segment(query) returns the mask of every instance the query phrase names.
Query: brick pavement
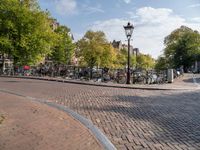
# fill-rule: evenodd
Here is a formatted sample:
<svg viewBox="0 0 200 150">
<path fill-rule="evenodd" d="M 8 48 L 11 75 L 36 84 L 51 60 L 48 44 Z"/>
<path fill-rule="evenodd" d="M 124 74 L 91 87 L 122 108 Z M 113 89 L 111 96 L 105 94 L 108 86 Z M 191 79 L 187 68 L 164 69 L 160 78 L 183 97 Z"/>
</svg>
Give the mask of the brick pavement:
<svg viewBox="0 0 200 150">
<path fill-rule="evenodd" d="M 200 92 L 195 90 L 187 91 L 182 90 L 176 91 L 151 91 L 128 89 L 119 89 L 103 87 L 98 87 L 54 82 L 33 80 L 17 79 L 10 79 L 0 78 L 0 90 L 2 88 L 14 91 L 21 94 L 38 98 L 43 98 L 67 106 L 82 115 L 89 119 L 104 132 L 107 136 L 118 149 L 150 149 L 154 150 L 161 149 L 181 149 L 185 150 L 190 149 L 200 149 Z"/>
<path fill-rule="evenodd" d="M 88 129 L 81 124 L 77 121 L 63 112 L 39 103 L 31 101 L 21 97 L 0 92 L 0 150 L 61 150 L 68 149 L 72 150 L 79 149 L 85 150 L 86 149 L 94 150 L 99 150 L 104 149 L 98 142 Z"/>
</svg>

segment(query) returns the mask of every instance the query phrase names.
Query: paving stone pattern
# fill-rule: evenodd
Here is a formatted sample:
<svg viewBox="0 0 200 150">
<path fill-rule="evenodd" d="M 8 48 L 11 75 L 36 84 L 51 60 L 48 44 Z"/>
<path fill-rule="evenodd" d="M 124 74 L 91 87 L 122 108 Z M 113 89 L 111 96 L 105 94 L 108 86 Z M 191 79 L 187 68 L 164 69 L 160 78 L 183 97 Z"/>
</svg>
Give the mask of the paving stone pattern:
<svg viewBox="0 0 200 150">
<path fill-rule="evenodd" d="M 19 79 L 10 79 L 0 78 L 0 89 L 5 89 L 14 91 L 21 94 L 38 98 L 48 99 L 49 100 L 66 106 L 91 120 L 111 141 L 119 150 L 143 149 L 152 150 L 200 150 L 200 92 L 196 90 L 186 91 L 181 90 L 173 91 L 151 91 L 128 89 L 118 89 L 114 88 L 98 87 L 83 85 L 62 83 L 43 81 Z"/>
<path fill-rule="evenodd" d="M 49 107 L 45 105 L 28 100 L 25 98 L 3 92 L 0 92 L 0 150 L 67 150 L 103 150 L 103 147 L 85 126 L 70 116 L 65 113 L 54 108 Z M 1 118 L 3 119 L 1 123 Z"/>
</svg>

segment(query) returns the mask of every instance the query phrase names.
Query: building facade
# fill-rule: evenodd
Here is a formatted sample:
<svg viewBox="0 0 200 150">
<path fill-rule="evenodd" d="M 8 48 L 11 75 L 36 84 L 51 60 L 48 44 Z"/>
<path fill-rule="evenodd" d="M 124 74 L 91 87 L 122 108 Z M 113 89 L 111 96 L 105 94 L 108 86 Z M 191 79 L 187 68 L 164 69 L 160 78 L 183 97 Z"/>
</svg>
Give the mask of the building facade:
<svg viewBox="0 0 200 150">
<path fill-rule="evenodd" d="M 112 43 L 111 43 L 113 47 L 120 50 L 124 49 L 128 50 L 128 45 L 126 44 L 122 44 L 122 42 L 120 41 L 116 41 L 114 39 Z M 139 54 L 139 48 L 133 48 L 132 44 L 131 46 L 130 44 L 130 53 L 131 55 L 135 55 L 138 56 Z"/>
<path fill-rule="evenodd" d="M 9 56 L 5 55 L 0 54 L 0 74 L 2 74 L 6 73 L 11 72 L 12 69 L 13 71 L 13 59 L 8 57 Z"/>
</svg>

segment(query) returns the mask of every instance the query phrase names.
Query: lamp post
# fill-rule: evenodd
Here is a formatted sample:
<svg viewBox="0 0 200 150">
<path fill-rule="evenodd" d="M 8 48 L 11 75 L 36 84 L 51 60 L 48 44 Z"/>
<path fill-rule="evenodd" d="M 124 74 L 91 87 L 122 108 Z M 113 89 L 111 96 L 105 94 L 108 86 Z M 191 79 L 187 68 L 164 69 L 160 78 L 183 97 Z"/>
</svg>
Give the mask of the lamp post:
<svg viewBox="0 0 200 150">
<path fill-rule="evenodd" d="M 127 79 L 126 84 L 130 84 L 130 41 L 133 31 L 134 27 L 131 23 L 130 25 L 130 22 L 128 22 L 127 26 L 124 26 L 125 31 L 128 41 L 128 58 L 127 62 L 128 60 L 127 65 L 128 65 L 127 72 Z"/>
</svg>

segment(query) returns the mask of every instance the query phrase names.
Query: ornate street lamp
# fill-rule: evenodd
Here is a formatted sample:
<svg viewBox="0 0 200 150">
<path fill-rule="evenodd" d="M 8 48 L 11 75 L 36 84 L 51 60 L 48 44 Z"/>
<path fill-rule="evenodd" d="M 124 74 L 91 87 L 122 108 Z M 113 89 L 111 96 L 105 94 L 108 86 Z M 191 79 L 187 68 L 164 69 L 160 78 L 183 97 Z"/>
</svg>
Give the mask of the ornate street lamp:
<svg viewBox="0 0 200 150">
<path fill-rule="evenodd" d="M 125 31 L 128 41 L 128 61 L 127 59 L 128 63 L 127 66 L 128 64 L 127 73 L 127 80 L 126 84 L 130 84 L 130 41 L 133 31 L 134 27 L 131 23 L 130 25 L 130 22 L 128 22 L 127 26 L 124 26 Z"/>
</svg>

